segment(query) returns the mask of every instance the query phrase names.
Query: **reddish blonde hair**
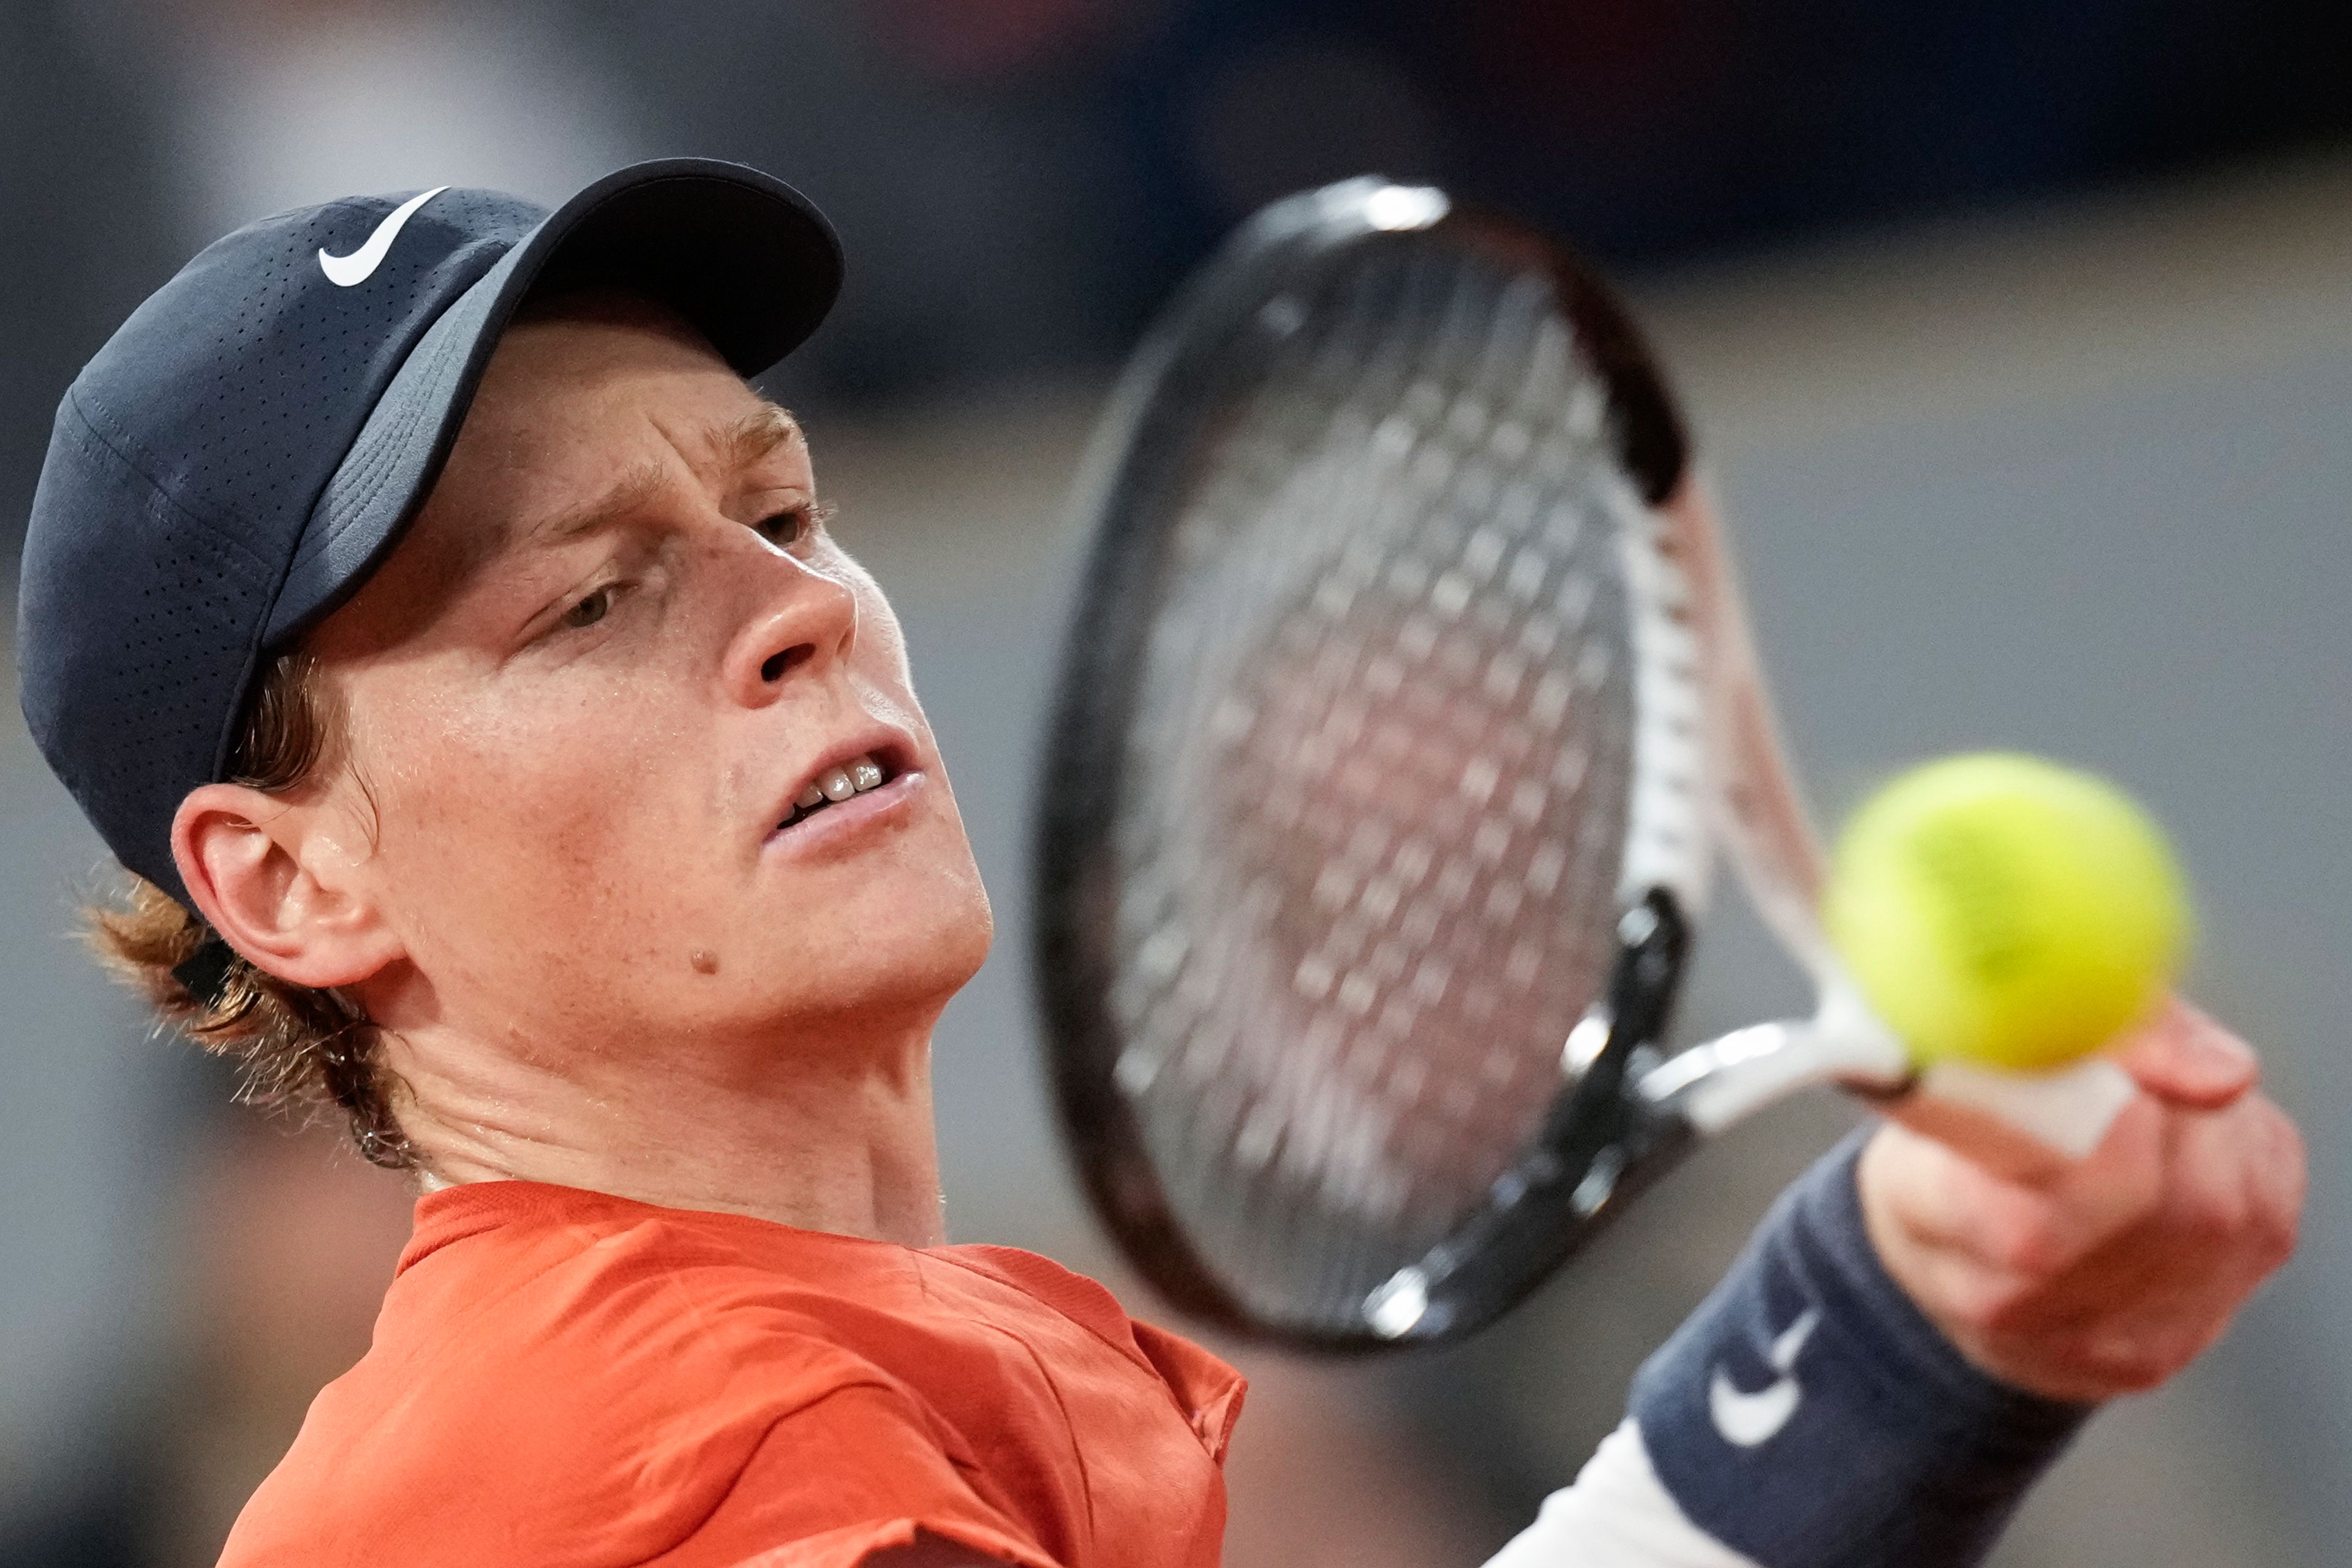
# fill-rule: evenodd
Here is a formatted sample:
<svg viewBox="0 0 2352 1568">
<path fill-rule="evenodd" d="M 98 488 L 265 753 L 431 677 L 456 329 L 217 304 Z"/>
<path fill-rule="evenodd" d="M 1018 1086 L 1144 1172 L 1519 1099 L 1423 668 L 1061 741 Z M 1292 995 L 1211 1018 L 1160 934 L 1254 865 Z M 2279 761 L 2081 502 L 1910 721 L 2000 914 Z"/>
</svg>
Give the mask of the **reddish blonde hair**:
<svg viewBox="0 0 2352 1568">
<path fill-rule="evenodd" d="M 173 972 L 218 938 L 201 916 L 157 885 L 135 877 L 120 902 L 86 909 L 86 937 L 106 968 L 143 994 L 163 1021 L 206 1050 L 238 1060 L 245 1075 L 240 1099 L 268 1107 L 344 1117 L 362 1154 L 376 1164 L 401 1169 L 413 1165 L 413 1152 L 391 1110 L 390 1077 L 381 1067 L 380 1034 L 356 1005 L 335 992 L 292 984 L 229 952 L 220 984 L 202 996 Z M 230 754 L 229 781 L 268 793 L 287 794 L 314 780 L 331 761 L 340 731 L 340 712 L 313 658 L 298 651 L 278 657 L 267 669 Z"/>
</svg>

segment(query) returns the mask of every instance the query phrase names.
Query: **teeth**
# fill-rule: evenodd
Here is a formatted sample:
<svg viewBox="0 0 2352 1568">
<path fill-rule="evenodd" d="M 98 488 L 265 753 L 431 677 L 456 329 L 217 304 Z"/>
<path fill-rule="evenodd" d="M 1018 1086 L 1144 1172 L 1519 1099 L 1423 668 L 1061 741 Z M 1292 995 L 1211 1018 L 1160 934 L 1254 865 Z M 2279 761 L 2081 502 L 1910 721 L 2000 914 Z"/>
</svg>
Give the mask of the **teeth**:
<svg viewBox="0 0 2352 1568">
<path fill-rule="evenodd" d="M 887 779 L 882 768 L 869 756 L 860 756 L 843 765 L 827 771 L 802 790 L 782 826 L 788 826 L 824 805 L 879 787 Z"/>
</svg>

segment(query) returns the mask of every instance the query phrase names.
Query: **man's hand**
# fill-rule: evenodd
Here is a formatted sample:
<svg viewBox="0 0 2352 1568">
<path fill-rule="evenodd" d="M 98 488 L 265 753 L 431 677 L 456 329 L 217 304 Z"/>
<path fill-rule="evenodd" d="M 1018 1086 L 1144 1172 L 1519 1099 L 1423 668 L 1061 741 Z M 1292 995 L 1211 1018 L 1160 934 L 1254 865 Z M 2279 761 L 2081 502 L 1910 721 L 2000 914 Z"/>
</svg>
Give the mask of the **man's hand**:
<svg viewBox="0 0 2352 1568">
<path fill-rule="evenodd" d="M 1972 1363 L 2011 1384 L 2051 1397 L 2088 1402 L 2153 1387 L 2169 1378 L 2218 1337 L 2240 1304 L 2294 1249 L 2305 1189 L 2303 1142 L 2284 1112 L 2255 1089 L 2260 1068 L 2252 1049 L 2204 1015 L 2179 1001 L 2124 1048 L 2118 1059 L 2141 1089 L 2092 1155 L 2043 1179 L 2002 1179 L 1905 1124 L 1899 1104 L 1864 1151 L 1858 1173 L 1870 1239 L 1891 1275 Z"/>
</svg>

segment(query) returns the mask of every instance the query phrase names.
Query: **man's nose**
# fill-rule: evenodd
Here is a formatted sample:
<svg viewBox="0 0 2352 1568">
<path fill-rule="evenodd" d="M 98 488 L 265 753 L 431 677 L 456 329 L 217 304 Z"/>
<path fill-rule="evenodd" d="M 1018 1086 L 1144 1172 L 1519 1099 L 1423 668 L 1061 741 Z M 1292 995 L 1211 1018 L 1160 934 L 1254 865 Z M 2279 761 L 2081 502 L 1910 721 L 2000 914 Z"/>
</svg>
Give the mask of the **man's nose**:
<svg viewBox="0 0 2352 1568">
<path fill-rule="evenodd" d="M 855 592 L 847 583 L 792 555 L 773 552 L 761 560 L 729 568 L 754 574 L 763 585 L 757 607 L 727 651 L 723 678 L 731 696 L 747 706 L 762 706 L 777 699 L 793 672 L 816 673 L 850 654 L 857 632 L 858 612 Z"/>
</svg>

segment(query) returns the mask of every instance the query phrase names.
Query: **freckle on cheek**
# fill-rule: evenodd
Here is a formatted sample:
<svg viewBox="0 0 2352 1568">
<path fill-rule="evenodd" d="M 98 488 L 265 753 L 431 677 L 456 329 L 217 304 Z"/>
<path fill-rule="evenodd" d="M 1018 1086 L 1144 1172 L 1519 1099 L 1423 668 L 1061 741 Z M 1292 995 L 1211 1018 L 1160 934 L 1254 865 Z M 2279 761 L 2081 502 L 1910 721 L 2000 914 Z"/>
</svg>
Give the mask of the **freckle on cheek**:
<svg viewBox="0 0 2352 1568">
<path fill-rule="evenodd" d="M 709 950 L 697 949 L 690 953 L 689 961 L 694 970 L 702 974 L 715 974 L 719 968 L 718 955 Z"/>
</svg>

